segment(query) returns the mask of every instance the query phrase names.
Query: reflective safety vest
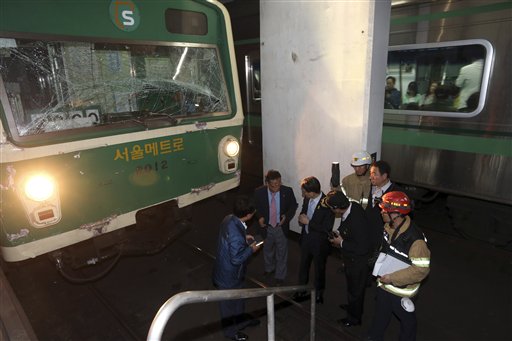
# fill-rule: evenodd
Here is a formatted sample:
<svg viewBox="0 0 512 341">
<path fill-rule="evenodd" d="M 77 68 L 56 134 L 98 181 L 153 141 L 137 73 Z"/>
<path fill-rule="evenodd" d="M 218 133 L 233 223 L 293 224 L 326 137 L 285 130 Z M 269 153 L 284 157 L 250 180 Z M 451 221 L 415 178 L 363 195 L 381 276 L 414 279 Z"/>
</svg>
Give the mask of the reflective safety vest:
<svg viewBox="0 0 512 341">
<path fill-rule="evenodd" d="M 381 251 L 391 256 L 386 258 L 391 262 L 393 257 L 403 262 L 412 265 L 423 268 L 428 268 L 430 265 L 430 258 L 414 258 L 409 256 L 409 250 L 414 242 L 421 239 L 427 242 L 427 240 L 424 235 L 411 221 L 409 228 L 390 243 L 391 237 L 385 230 L 384 233 L 385 242 Z M 416 283 L 402 287 L 398 287 L 391 284 L 385 284 L 378 281 L 378 286 L 391 293 L 401 297 L 412 297 L 416 295 L 419 289 L 420 283 Z"/>
</svg>

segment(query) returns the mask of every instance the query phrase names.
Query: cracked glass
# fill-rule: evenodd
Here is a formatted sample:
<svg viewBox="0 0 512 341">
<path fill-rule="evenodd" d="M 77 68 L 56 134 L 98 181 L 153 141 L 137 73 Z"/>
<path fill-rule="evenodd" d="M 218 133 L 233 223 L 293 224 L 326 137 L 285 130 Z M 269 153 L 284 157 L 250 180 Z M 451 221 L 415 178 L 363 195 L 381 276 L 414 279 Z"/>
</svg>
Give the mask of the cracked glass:
<svg viewBox="0 0 512 341">
<path fill-rule="evenodd" d="M 181 44 L 177 46 L 122 44 L 0 38 L 0 90 L 5 113 L 11 114 L 18 137 L 99 126 L 115 128 L 124 123 L 140 125 L 146 128 L 155 128 L 179 124 L 185 118 L 197 119 L 228 114 L 229 108 L 225 81 L 216 48 Z"/>
</svg>

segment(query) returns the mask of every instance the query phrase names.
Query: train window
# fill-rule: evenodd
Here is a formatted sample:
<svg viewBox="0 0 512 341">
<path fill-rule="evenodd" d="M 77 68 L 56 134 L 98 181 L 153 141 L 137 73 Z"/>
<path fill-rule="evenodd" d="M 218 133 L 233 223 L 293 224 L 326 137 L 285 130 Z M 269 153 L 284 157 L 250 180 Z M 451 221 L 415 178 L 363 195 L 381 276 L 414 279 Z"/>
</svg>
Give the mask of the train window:
<svg viewBox="0 0 512 341">
<path fill-rule="evenodd" d="M 198 119 L 229 114 L 227 89 L 216 47 L 191 45 L 142 45 L 18 39 L 0 39 L 0 94 L 13 139 L 45 133 L 61 133 L 71 129 L 82 129 L 100 126 L 104 129 L 119 127 L 121 122 L 126 126 L 136 126 L 149 129 L 178 124 L 187 117 Z"/>
<path fill-rule="evenodd" d="M 172 33 L 194 35 L 205 35 L 208 33 L 207 18 L 204 13 L 190 11 L 186 11 L 174 9 L 167 9 L 165 13 L 165 21 L 167 30 Z"/>
<path fill-rule="evenodd" d="M 493 60 L 493 49 L 490 43 L 484 40 L 459 41 L 414 45 L 395 46 L 389 48 L 388 56 L 384 106 L 384 112 L 390 114 L 425 115 L 432 116 L 471 117 L 480 113 L 484 106 Z"/>
</svg>

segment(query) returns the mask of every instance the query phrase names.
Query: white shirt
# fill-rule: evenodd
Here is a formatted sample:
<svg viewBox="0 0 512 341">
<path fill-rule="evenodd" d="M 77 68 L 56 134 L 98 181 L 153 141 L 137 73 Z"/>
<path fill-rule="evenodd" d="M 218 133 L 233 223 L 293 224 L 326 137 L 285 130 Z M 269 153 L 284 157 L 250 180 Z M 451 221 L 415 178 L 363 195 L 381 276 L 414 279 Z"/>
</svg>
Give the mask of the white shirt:
<svg viewBox="0 0 512 341">
<path fill-rule="evenodd" d="M 388 190 L 391 185 L 391 181 L 388 181 L 386 184 L 381 187 L 376 186 L 372 186 L 372 207 L 376 206 L 375 205 L 375 198 L 381 198 L 384 193 Z"/>
<path fill-rule="evenodd" d="M 350 201 L 349 206 L 345 212 L 343 214 L 341 218 L 342 222 L 343 220 L 344 222 L 350 213 L 352 204 Z"/>
<path fill-rule="evenodd" d="M 479 59 L 470 64 L 465 66 L 460 69 L 459 75 L 455 82 L 456 86 L 460 87 L 459 101 L 457 109 L 467 108 L 467 101 L 472 94 L 480 91 L 480 87 L 481 83 L 483 68 L 483 60 Z"/>
<path fill-rule="evenodd" d="M 314 214 L 315 209 L 322 196 L 321 192 L 317 197 L 309 200 L 307 214 L 308 219 L 311 220 Z M 307 233 L 309 233 L 309 223 L 305 228 Z"/>
</svg>

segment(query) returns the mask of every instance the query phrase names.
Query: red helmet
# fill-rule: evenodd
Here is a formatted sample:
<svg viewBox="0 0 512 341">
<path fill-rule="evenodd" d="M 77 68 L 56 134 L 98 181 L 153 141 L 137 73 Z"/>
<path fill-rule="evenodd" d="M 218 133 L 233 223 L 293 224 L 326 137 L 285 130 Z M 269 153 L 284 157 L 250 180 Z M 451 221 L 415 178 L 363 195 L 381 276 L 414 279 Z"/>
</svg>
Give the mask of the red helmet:
<svg viewBox="0 0 512 341">
<path fill-rule="evenodd" d="M 396 212 L 405 215 L 411 212 L 411 202 L 409 198 L 405 193 L 397 191 L 393 191 L 395 192 L 390 192 L 383 195 L 381 199 L 382 200 L 379 204 L 379 207 L 383 210 L 388 213 Z"/>
</svg>

